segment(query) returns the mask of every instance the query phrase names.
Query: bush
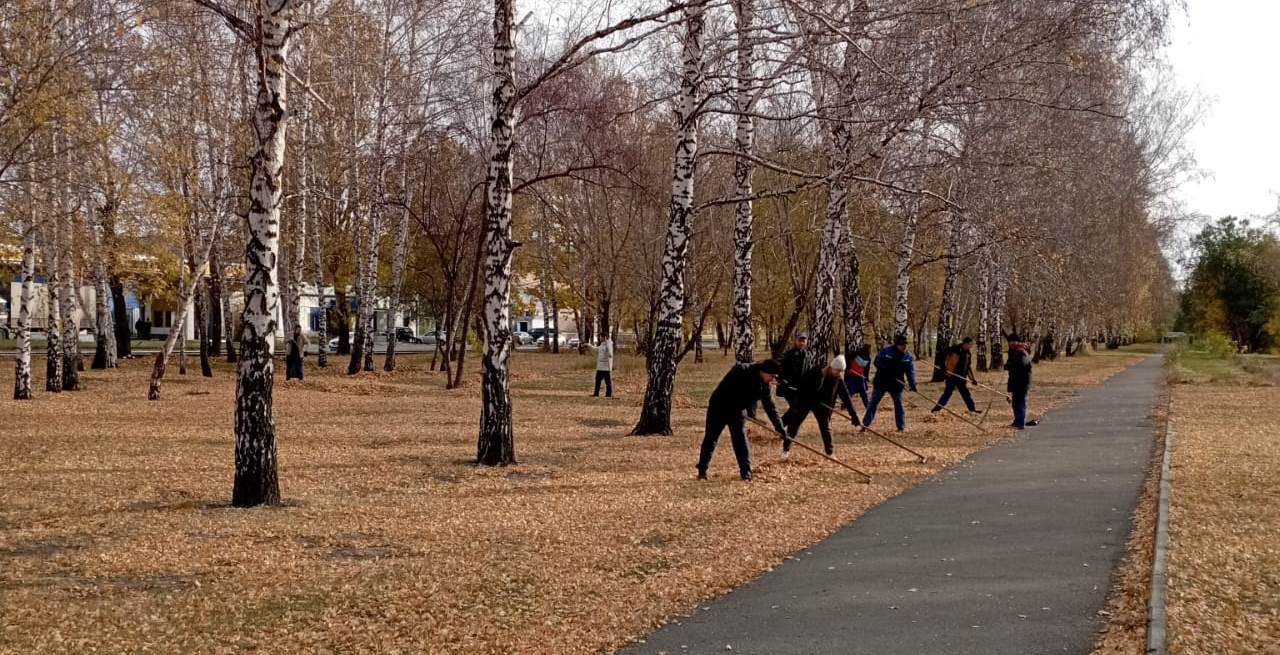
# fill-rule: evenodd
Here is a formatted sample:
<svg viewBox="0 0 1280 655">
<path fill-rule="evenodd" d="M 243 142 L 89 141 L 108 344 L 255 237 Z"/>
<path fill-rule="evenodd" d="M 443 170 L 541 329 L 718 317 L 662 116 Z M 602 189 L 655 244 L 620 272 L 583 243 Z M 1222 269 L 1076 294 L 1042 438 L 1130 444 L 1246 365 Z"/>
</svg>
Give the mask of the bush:
<svg viewBox="0 0 1280 655">
<path fill-rule="evenodd" d="M 1227 359 L 1234 356 L 1237 351 L 1236 344 L 1226 335 L 1220 332 L 1213 331 L 1200 336 L 1197 340 L 1197 349 L 1207 353 L 1211 357 L 1219 359 Z"/>
</svg>

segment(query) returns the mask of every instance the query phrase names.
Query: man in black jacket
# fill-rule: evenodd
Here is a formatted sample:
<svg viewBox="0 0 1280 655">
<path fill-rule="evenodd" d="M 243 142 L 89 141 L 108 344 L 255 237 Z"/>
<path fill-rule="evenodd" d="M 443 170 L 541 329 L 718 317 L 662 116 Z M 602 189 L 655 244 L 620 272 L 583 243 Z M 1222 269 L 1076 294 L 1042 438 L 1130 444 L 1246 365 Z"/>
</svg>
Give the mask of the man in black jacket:
<svg viewBox="0 0 1280 655">
<path fill-rule="evenodd" d="M 797 388 L 790 390 L 796 400 L 784 417 L 788 436 L 783 445 L 783 459 L 788 459 L 791 443 L 807 415 L 812 412 L 818 425 L 827 455 L 832 455 L 834 451 L 829 422 L 838 397 L 856 428 L 859 424 L 852 400 L 843 380 L 846 363 L 842 355 L 834 358 L 827 367 L 815 367 L 803 375 Z"/>
<path fill-rule="evenodd" d="M 746 412 L 758 402 L 762 405 L 780 437 L 786 439 L 786 433 L 773 401 L 770 385 L 778 378 L 781 368 L 776 360 L 766 360 L 751 364 L 736 364 L 726 375 L 712 393 L 706 415 L 706 429 L 697 466 L 698 479 L 706 480 L 708 467 L 719 437 L 726 427 L 730 430 L 731 441 L 741 477 L 745 481 L 751 480 L 752 475 L 749 448 L 745 431 Z"/>
<path fill-rule="evenodd" d="M 789 406 L 797 404 L 794 394 L 806 369 L 806 364 L 808 337 L 807 333 L 801 332 L 796 334 L 794 347 L 785 353 L 781 360 L 781 373 L 778 381 L 779 395 L 788 401 Z"/>
</svg>

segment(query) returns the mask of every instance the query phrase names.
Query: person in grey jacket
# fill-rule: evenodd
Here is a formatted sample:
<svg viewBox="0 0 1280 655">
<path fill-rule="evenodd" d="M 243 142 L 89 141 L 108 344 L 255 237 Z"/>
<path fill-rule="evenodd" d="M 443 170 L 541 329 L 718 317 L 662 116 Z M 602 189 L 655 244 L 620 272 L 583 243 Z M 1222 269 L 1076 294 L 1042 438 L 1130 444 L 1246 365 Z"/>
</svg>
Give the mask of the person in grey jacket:
<svg viewBox="0 0 1280 655">
<path fill-rule="evenodd" d="M 606 398 L 613 398 L 612 374 L 614 355 L 614 345 L 611 338 L 606 337 L 596 348 L 597 358 L 594 397 L 599 397 L 601 384 L 604 383 L 606 387 Z"/>
</svg>

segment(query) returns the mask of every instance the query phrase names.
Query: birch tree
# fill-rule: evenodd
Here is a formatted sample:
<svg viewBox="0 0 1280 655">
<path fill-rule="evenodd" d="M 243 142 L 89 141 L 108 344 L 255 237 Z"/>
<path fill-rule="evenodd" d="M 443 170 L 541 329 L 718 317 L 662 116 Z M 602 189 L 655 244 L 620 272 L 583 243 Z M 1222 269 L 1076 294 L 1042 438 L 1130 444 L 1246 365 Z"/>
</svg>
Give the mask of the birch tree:
<svg viewBox="0 0 1280 655">
<path fill-rule="evenodd" d="M 657 325 L 646 359 L 648 378 L 640 419 L 632 431 L 633 435 L 671 435 L 671 406 L 684 320 L 685 282 L 691 226 L 694 216 L 694 187 L 698 148 L 698 117 L 703 90 L 703 57 L 704 3 L 694 2 L 684 10 L 681 80 L 675 108 L 676 137 L 670 209 L 661 268 L 662 276 Z"/>
<path fill-rule="evenodd" d="M 30 330 L 33 281 L 35 270 L 36 230 L 33 218 L 28 218 L 22 232 L 21 290 L 17 305 L 14 309 L 17 315 L 15 340 L 16 344 L 14 400 L 28 400 L 33 397 L 32 382 Z"/>
</svg>

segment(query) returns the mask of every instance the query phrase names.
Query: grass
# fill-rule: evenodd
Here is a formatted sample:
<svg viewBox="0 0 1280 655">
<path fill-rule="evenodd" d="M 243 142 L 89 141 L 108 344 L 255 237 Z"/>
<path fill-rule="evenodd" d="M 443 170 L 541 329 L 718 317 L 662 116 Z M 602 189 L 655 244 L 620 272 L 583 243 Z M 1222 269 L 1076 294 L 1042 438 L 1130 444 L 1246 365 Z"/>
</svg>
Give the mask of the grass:
<svg viewBox="0 0 1280 655">
<path fill-rule="evenodd" d="M 406 358 L 396 374 L 368 373 L 353 378 L 309 367 L 306 381 L 275 380 L 283 507 L 246 510 L 228 508 L 232 473 L 232 370 L 219 361 L 213 378 L 169 375 L 161 402 L 145 401 L 148 360 L 128 361 L 120 370 L 84 372 L 84 392 L 45 394 L 22 404 L 0 396 L 0 479 L 0 652 L 268 652 L 597 653 L 620 647 L 703 600 L 742 584 L 891 496 L 1007 435 L 1001 428 L 984 435 L 949 417 L 927 416 L 927 403 L 915 401 L 904 442 L 933 457 L 925 466 L 887 444 L 837 427 L 837 455 L 874 474 L 874 485 L 855 484 L 856 475 L 801 452 L 781 463 L 775 441 L 753 436 L 757 482 L 738 483 L 727 438 L 722 438 L 707 484 L 692 480 L 706 395 L 729 364 L 718 352 L 679 370 L 672 437 L 625 437 L 639 413 L 644 381 L 643 361 L 619 355 L 615 400 L 588 398 L 592 377 L 585 356 L 519 352 L 512 362 L 518 466 L 490 469 L 472 467 L 480 397 L 473 362 L 468 388 L 445 392 L 441 376 L 426 369 L 427 358 Z M 1033 413 L 1107 377 L 1140 358 L 1121 351 L 1037 365 Z M 988 427 L 1009 423 L 1007 404 L 996 399 Z M 992 372 L 978 378 L 999 388 L 1003 376 Z M 810 421 L 800 439 L 817 438 Z M 920 385 L 925 394 L 937 394 L 939 385 Z"/>
<path fill-rule="evenodd" d="M 1273 356 L 1253 355 L 1214 358 L 1203 352 L 1183 349 L 1172 364 L 1174 428 L 1168 592 L 1169 652 L 1177 654 L 1280 653 L 1280 520 L 1280 447 L 1280 360 Z"/>
<path fill-rule="evenodd" d="M 1234 386 L 1264 385 L 1268 386 L 1280 384 L 1280 357 L 1268 354 L 1253 354 L 1217 356 L 1207 351 L 1188 346 L 1178 346 L 1169 352 L 1170 381 L 1175 384 L 1219 384 Z"/>
</svg>

